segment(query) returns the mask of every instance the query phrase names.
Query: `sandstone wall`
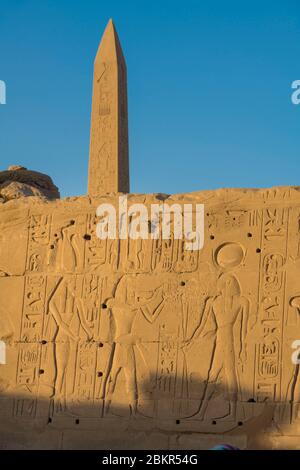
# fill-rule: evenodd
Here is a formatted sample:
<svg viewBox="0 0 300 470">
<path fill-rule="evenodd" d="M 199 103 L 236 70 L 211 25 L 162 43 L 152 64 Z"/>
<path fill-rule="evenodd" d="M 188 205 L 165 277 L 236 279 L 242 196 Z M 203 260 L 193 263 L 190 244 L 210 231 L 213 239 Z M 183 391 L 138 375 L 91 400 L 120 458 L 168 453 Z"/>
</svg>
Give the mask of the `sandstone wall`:
<svg viewBox="0 0 300 470">
<path fill-rule="evenodd" d="M 173 196 L 151 195 L 129 195 L 128 203 L 205 203 L 205 242 L 202 251 L 185 252 L 182 240 L 99 240 L 96 236 L 96 207 L 103 202 L 117 203 L 117 194 L 95 199 L 83 197 L 46 201 L 31 197 L 5 202 L 0 208 L 0 338 L 6 345 L 6 365 L 0 364 L 0 447 L 5 448 L 104 448 L 202 449 L 224 441 L 242 448 L 298 448 L 300 383 L 299 366 L 292 363 L 292 342 L 300 338 L 300 194 L 298 188 L 273 188 L 264 190 L 219 190 Z"/>
</svg>

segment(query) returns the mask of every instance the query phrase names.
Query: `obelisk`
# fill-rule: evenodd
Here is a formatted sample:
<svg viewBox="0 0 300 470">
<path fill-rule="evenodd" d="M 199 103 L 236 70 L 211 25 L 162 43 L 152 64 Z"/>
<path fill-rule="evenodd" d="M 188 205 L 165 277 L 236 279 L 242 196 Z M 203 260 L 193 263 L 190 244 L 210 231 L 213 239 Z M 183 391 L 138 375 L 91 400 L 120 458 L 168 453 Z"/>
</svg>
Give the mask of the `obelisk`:
<svg viewBox="0 0 300 470">
<path fill-rule="evenodd" d="M 119 192 L 129 192 L 129 168 L 128 145 L 128 119 L 127 96 L 127 79 L 126 64 L 116 30 L 112 20 L 109 20 L 98 49 L 94 64 L 93 90 L 91 124 L 88 190 L 89 196 L 96 196 L 104 193 Z"/>
</svg>

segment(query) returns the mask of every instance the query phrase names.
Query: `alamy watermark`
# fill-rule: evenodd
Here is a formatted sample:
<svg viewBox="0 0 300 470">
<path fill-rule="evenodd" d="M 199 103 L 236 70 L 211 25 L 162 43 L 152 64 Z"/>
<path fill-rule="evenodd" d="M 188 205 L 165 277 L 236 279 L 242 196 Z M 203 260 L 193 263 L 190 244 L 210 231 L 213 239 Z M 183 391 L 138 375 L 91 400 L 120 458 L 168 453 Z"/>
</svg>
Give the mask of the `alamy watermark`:
<svg viewBox="0 0 300 470">
<path fill-rule="evenodd" d="M 0 365 L 5 365 L 6 363 L 6 343 L 4 341 L 0 340 Z"/>
<path fill-rule="evenodd" d="M 6 103 L 6 83 L 2 80 L 0 80 L 0 105 L 5 105 Z"/>
<path fill-rule="evenodd" d="M 103 239 L 125 239 L 130 238 L 134 240 L 142 239 L 145 240 L 150 239 L 154 240 L 160 238 L 164 240 L 177 239 L 184 240 L 184 249 L 194 251 L 202 249 L 204 244 L 204 204 L 170 204 L 166 203 L 145 205 L 141 203 L 135 203 L 129 206 L 127 196 L 120 196 L 117 209 L 111 203 L 102 203 L 97 209 L 96 214 L 100 219 L 96 227 L 96 233 L 98 238 Z"/>
<path fill-rule="evenodd" d="M 295 105 L 299 105 L 300 103 L 300 80 L 297 80 L 293 81 L 291 86 L 294 91 L 291 96 L 292 103 Z"/>
</svg>

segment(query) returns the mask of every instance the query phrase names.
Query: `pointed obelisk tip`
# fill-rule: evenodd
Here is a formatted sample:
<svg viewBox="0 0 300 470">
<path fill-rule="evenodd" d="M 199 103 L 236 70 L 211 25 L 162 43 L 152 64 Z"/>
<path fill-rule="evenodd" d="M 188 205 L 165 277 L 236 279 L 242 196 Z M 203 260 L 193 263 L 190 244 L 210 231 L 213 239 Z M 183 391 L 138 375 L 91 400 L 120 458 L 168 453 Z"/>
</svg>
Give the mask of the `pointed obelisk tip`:
<svg viewBox="0 0 300 470">
<path fill-rule="evenodd" d="M 112 18 L 110 18 L 106 25 L 103 35 L 103 36 L 109 32 L 111 31 L 114 32 L 115 30 L 115 26 L 113 21 Z"/>
<path fill-rule="evenodd" d="M 113 60 L 120 60 L 125 62 L 124 57 L 118 36 L 114 23 L 112 18 L 110 18 L 107 24 L 101 39 L 95 59 L 95 62 L 101 62 L 106 59 Z"/>
</svg>

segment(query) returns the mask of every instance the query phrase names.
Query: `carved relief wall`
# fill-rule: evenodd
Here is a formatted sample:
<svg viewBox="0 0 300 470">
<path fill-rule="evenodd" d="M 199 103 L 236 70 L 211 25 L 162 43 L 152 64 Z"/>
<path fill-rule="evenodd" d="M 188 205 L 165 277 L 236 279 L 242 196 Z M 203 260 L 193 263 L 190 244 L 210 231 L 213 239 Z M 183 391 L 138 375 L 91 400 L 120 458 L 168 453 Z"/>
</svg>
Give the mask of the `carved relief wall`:
<svg viewBox="0 0 300 470">
<path fill-rule="evenodd" d="M 206 448 L 218 442 L 231 442 L 243 448 L 282 447 L 282 439 L 299 435 L 299 396 L 300 388 L 299 365 L 292 362 L 292 343 L 300 337 L 300 228 L 300 199 L 298 190 L 290 187 L 266 190 L 220 190 L 168 197 L 165 203 L 205 203 L 205 242 L 202 251 L 184 251 L 184 241 L 175 239 L 137 240 L 101 240 L 96 237 L 96 208 L 102 201 L 117 204 L 117 198 L 112 196 L 91 201 L 86 197 L 44 203 L 31 198 L 6 203 L 0 210 L 1 245 L 0 262 L 0 339 L 6 343 L 7 364 L 0 364 L 1 415 L 0 434 L 2 448 L 109 448 Z M 129 195 L 129 202 L 158 203 L 159 196 Z"/>
</svg>

